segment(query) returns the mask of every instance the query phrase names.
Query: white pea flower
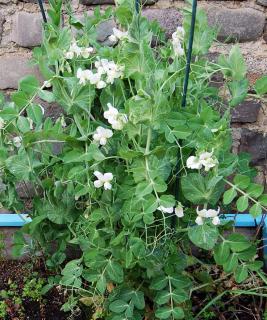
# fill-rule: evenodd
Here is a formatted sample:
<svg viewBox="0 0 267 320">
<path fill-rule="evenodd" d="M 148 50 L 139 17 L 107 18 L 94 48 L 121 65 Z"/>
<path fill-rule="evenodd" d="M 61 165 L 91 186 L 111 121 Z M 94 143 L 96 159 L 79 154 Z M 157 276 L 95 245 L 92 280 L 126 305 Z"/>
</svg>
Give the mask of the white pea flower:
<svg viewBox="0 0 267 320">
<path fill-rule="evenodd" d="M 206 152 L 204 152 L 200 154 L 199 159 L 200 163 L 205 167 L 205 171 L 209 171 L 211 168 L 215 167 L 218 163 L 217 159 L 213 157 L 213 153 L 211 152 L 212 153 Z"/>
<path fill-rule="evenodd" d="M 90 47 L 86 48 L 82 48 L 81 53 L 82 57 L 86 59 L 89 58 L 90 55 L 94 52 L 94 48 L 93 47 Z"/>
<path fill-rule="evenodd" d="M 187 167 L 191 169 L 200 169 L 202 168 L 202 164 L 200 163 L 199 158 L 194 156 L 190 156 L 187 160 L 186 163 Z"/>
<path fill-rule="evenodd" d="M 175 56 L 179 57 L 184 55 L 185 54 L 184 50 L 181 45 L 180 43 L 176 43 L 178 44 L 173 44 L 173 48 Z"/>
<path fill-rule="evenodd" d="M 199 210 L 199 207 L 197 207 L 196 212 L 197 210 L 197 215 L 203 218 L 207 218 L 207 215 L 206 217 L 207 213 L 207 209 L 205 209 Z"/>
<path fill-rule="evenodd" d="M 96 85 L 97 89 L 102 89 L 106 87 L 107 85 L 105 81 L 101 80 L 99 82 L 98 81 Z"/>
<path fill-rule="evenodd" d="M 67 125 L 65 121 L 65 119 L 63 115 L 60 119 L 60 123 L 63 128 L 65 128 Z"/>
<path fill-rule="evenodd" d="M 27 118 L 28 122 L 29 120 L 29 126 L 31 131 L 33 128 L 33 120 L 31 118 Z"/>
<path fill-rule="evenodd" d="M 22 137 L 21 136 L 17 136 L 13 138 L 13 143 L 15 147 L 20 148 L 21 147 Z"/>
<path fill-rule="evenodd" d="M 215 225 L 219 225 L 220 224 L 220 220 L 218 216 L 215 216 L 212 220 L 212 224 Z"/>
<path fill-rule="evenodd" d="M 202 152 L 198 157 L 196 156 L 191 156 L 188 158 L 186 163 L 188 168 L 193 169 L 200 169 L 204 166 L 205 171 L 209 171 L 210 169 L 214 167 L 218 164 L 218 160 L 213 156 L 213 152 Z"/>
<path fill-rule="evenodd" d="M 113 33 L 109 38 L 110 41 L 112 42 L 116 42 L 120 40 L 123 40 L 128 38 L 128 32 L 125 32 L 120 30 L 116 28 L 113 28 Z"/>
<path fill-rule="evenodd" d="M 52 86 L 51 82 L 46 80 L 45 82 L 44 80 L 43 86 L 47 88 L 53 87 Z"/>
<path fill-rule="evenodd" d="M 89 76 L 90 76 L 92 72 L 89 70 L 83 70 L 80 68 L 78 68 L 77 73 L 77 78 L 79 79 L 79 83 L 82 85 L 85 85 L 88 80 L 89 80 Z"/>
<path fill-rule="evenodd" d="M 0 130 L 4 128 L 5 124 L 5 122 L 3 118 L 1 116 L 0 119 Z"/>
<path fill-rule="evenodd" d="M 107 104 L 108 108 L 108 111 L 105 111 L 104 114 L 104 118 L 107 119 L 110 124 L 111 124 L 113 129 L 116 130 L 122 130 L 124 126 L 128 121 L 127 115 L 119 113 L 119 111 L 109 103 Z"/>
<path fill-rule="evenodd" d="M 118 41 L 117 37 L 113 34 L 109 36 L 109 40 L 114 43 L 116 43 Z"/>
<path fill-rule="evenodd" d="M 219 206 L 217 210 L 211 209 L 205 209 L 199 210 L 198 206 L 197 209 L 196 209 L 198 217 L 196 219 L 196 223 L 199 225 L 204 223 L 204 219 L 211 218 L 212 218 L 212 222 L 214 225 L 218 225 L 220 224 L 220 220 L 218 216 L 220 211 L 220 207 Z"/>
<path fill-rule="evenodd" d="M 113 84 L 115 79 L 121 77 L 123 73 L 125 67 L 117 65 L 114 61 L 108 61 L 107 59 L 103 59 L 97 58 L 97 61 L 95 62 L 95 66 L 97 69 L 97 73 L 102 75 L 106 75 L 107 76 L 106 81 L 108 83 Z"/>
<path fill-rule="evenodd" d="M 113 179 L 113 174 L 111 173 L 104 173 L 104 174 L 98 171 L 96 171 L 95 170 L 94 175 L 99 179 L 94 181 L 94 186 L 97 188 L 101 188 L 103 185 L 105 190 L 110 190 L 112 187 L 111 183 L 110 183 Z"/>
<path fill-rule="evenodd" d="M 173 213 L 174 210 L 173 207 L 168 207 L 160 206 L 156 209 L 164 213 L 169 213 L 169 214 Z"/>
<path fill-rule="evenodd" d="M 185 29 L 184 31 L 183 27 L 178 27 L 176 31 L 172 34 L 172 43 L 175 56 L 183 56 L 184 54 L 185 53 L 181 42 L 183 42 L 185 33 Z"/>
<path fill-rule="evenodd" d="M 43 106 L 39 104 L 39 106 L 43 115 L 45 114 L 45 110 Z"/>
<path fill-rule="evenodd" d="M 112 130 L 103 128 L 103 127 L 98 126 L 100 127 L 97 127 L 96 132 L 93 136 L 93 138 L 95 142 L 99 142 L 100 145 L 106 145 L 107 141 L 107 139 L 111 138 L 113 134 Z"/>
<path fill-rule="evenodd" d="M 195 219 L 195 223 L 198 225 L 203 225 L 204 223 L 203 218 L 200 216 L 199 216 Z"/>
<path fill-rule="evenodd" d="M 108 121 L 112 121 L 112 119 L 116 119 L 119 113 L 119 112 L 114 106 L 113 107 L 111 103 L 109 103 L 107 104 L 108 110 L 104 112 L 104 118 L 108 120 Z"/>
<path fill-rule="evenodd" d="M 69 50 L 69 52 L 73 52 L 78 58 L 80 56 L 82 52 L 82 48 L 78 46 L 76 42 L 73 42 L 70 47 Z"/>
<path fill-rule="evenodd" d="M 74 52 L 70 51 L 69 51 L 65 53 L 65 58 L 69 60 L 73 59 L 74 57 Z"/>
<path fill-rule="evenodd" d="M 179 218 L 185 217 L 184 216 L 184 212 L 183 208 L 181 204 L 179 204 L 175 209 L 174 211 L 176 216 Z"/>
<path fill-rule="evenodd" d="M 185 32 L 184 28 L 180 26 L 178 26 L 176 30 L 172 35 L 173 40 L 177 40 L 182 41 L 184 40 Z"/>
</svg>

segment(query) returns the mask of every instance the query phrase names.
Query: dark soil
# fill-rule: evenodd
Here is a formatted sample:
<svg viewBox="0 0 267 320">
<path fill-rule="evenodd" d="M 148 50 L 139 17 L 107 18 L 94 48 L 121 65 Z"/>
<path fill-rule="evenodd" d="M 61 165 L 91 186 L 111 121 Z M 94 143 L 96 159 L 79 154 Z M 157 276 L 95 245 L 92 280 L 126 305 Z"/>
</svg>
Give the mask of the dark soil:
<svg viewBox="0 0 267 320">
<path fill-rule="evenodd" d="M 62 305 L 64 304 L 64 293 L 59 291 L 56 288 L 49 291 L 46 295 L 42 297 L 41 301 L 36 301 L 26 298 L 22 298 L 22 305 L 19 305 L 11 298 L 4 299 L 0 297 L 0 301 L 4 301 L 8 307 L 7 310 L 8 315 L 4 319 L 0 318 L 2 320 L 78 320 L 85 320 L 85 318 L 82 314 L 72 315 L 64 312 L 60 310 Z M 17 288 L 16 289 L 18 296 L 22 297 L 22 291 L 25 284 L 25 278 L 30 277 L 34 270 L 31 263 L 23 261 L 0 261 L 0 290 L 10 290 L 10 283 L 16 284 Z M 39 271 L 40 278 L 45 278 L 45 275 L 43 271 Z"/>
</svg>

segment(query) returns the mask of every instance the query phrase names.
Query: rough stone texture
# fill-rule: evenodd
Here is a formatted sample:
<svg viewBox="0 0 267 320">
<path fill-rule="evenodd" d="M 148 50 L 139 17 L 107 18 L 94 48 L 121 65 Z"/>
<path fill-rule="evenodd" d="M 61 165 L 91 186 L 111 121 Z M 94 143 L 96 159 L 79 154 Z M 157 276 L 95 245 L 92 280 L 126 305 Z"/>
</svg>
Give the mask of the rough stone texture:
<svg viewBox="0 0 267 320">
<path fill-rule="evenodd" d="M 265 15 L 261 12 L 251 8 L 231 9 L 222 8 L 216 7 L 212 7 L 207 10 L 209 25 L 219 27 L 218 39 L 224 41 L 233 42 L 240 41 L 240 42 L 257 40 L 258 38 L 262 36 L 265 22 Z"/>
<path fill-rule="evenodd" d="M 265 25 L 263 37 L 263 39 L 267 44 L 267 22 Z"/>
<path fill-rule="evenodd" d="M 172 33 L 176 30 L 177 26 L 180 26 L 182 23 L 182 14 L 176 9 L 147 9 L 143 10 L 143 12 L 144 17 L 145 16 L 150 20 L 157 20 L 163 29 L 166 30 L 166 34 L 168 38 L 171 37 Z"/>
<path fill-rule="evenodd" d="M 113 33 L 112 29 L 117 26 L 114 20 L 109 20 L 104 22 L 102 22 L 99 26 L 98 24 L 97 31 L 97 39 L 100 43 L 101 42 L 106 45 L 110 45 L 113 44 L 109 41 L 108 37 Z"/>
<path fill-rule="evenodd" d="M 0 12 L 0 42 L 2 38 L 3 28 L 4 18 L 2 14 Z"/>
<path fill-rule="evenodd" d="M 115 4 L 115 0 L 80 0 L 81 3 L 87 5 L 93 5 L 110 4 Z M 142 3 L 146 5 L 150 5 L 154 4 L 159 0 L 142 0 Z"/>
<path fill-rule="evenodd" d="M 261 104 L 255 101 L 246 101 L 235 107 L 232 111 L 232 117 L 231 119 L 232 123 L 252 123 L 257 121 L 260 108 L 261 108 Z"/>
<path fill-rule="evenodd" d="M 257 0 L 257 3 L 263 5 L 263 6 L 267 6 L 267 0 Z"/>
<path fill-rule="evenodd" d="M 15 16 L 13 23 L 12 40 L 22 47 L 32 47 L 36 46 L 40 44 L 42 39 L 42 19 L 41 14 L 37 14 L 24 12 L 18 12 Z"/>
<path fill-rule="evenodd" d="M 18 87 L 18 81 L 23 77 L 27 75 L 32 74 L 36 76 L 41 80 L 41 77 L 36 67 L 33 67 L 29 65 L 29 58 L 27 58 L 23 56 L 16 56 L 11 55 L 7 56 L 0 56 L 0 90 L 7 89 L 17 89 Z"/>
<path fill-rule="evenodd" d="M 250 130 L 246 128 L 242 128 L 241 133 L 241 137 L 240 141 L 239 152 L 249 152 L 252 158 L 252 164 L 256 164 L 259 165 L 264 163 L 267 159 L 267 135 L 263 133 L 255 131 Z"/>
</svg>

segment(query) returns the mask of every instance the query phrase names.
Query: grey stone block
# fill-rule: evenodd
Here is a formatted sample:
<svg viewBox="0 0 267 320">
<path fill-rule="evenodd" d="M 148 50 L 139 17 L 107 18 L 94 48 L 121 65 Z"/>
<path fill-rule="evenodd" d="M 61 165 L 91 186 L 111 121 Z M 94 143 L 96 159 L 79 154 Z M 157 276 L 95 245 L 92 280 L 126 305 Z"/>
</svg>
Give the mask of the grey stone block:
<svg viewBox="0 0 267 320">
<path fill-rule="evenodd" d="M 175 31 L 177 27 L 182 25 L 182 14 L 176 9 L 146 9 L 144 10 L 143 11 L 143 15 L 152 21 L 153 20 L 157 20 L 162 28 L 166 31 L 166 34 L 169 39 L 174 31 L 175 33 Z"/>
<path fill-rule="evenodd" d="M 116 24 L 114 20 L 107 20 L 109 21 L 105 21 L 99 24 L 97 28 L 97 40 L 102 43 L 106 45 L 110 45 L 112 44 L 108 39 L 111 34 L 113 34 L 113 28 L 116 27 Z"/>
<path fill-rule="evenodd" d="M 256 165 L 254 164 L 260 165 L 265 163 L 267 159 L 267 136 L 263 133 L 244 128 L 242 128 L 241 131 L 241 135 L 239 148 L 239 152 L 249 152 L 252 158 L 252 164 Z"/>
<path fill-rule="evenodd" d="M 0 56 L 0 90 L 7 89 L 18 89 L 18 81 L 23 77 L 30 74 L 35 75 L 38 79 L 42 81 L 40 74 L 37 67 L 31 66 L 29 64 L 29 58 L 23 56 L 10 55 L 6 56 Z"/>
<path fill-rule="evenodd" d="M 267 0 L 257 0 L 256 2 L 259 4 L 267 7 Z"/>
<path fill-rule="evenodd" d="M 13 23 L 12 37 L 12 41 L 16 42 L 19 45 L 23 47 L 32 47 L 37 46 L 41 43 L 42 39 L 42 18 L 40 13 L 34 14 L 36 13 L 18 12 L 15 16 Z"/>
<path fill-rule="evenodd" d="M 257 121 L 259 112 L 261 107 L 261 104 L 255 101 L 244 101 L 244 102 L 240 104 L 232 110 L 231 115 L 232 113 L 232 117 L 231 119 L 232 123 L 252 123 Z"/>
<path fill-rule="evenodd" d="M 80 3 L 87 5 L 96 5 L 111 4 L 115 4 L 115 0 L 80 0 Z M 150 5 L 154 4 L 159 0 L 141 0 L 144 5 Z"/>
<path fill-rule="evenodd" d="M 218 39 L 222 41 L 234 42 L 239 41 L 241 42 L 250 41 L 258 40 L 257 39 L 262 36 L 265 22 L 265 15 L 261 12 L 251 8 L 230 9 L 217 7 L 212 7 L 207 10 L 209 24 L 219 28 Z"/>
<path fill-rule="evenodd" d="M 0 12 L 0 42 L 2 38 L 3 28 L 4 18 L 2 14 Z"/>
</svg>

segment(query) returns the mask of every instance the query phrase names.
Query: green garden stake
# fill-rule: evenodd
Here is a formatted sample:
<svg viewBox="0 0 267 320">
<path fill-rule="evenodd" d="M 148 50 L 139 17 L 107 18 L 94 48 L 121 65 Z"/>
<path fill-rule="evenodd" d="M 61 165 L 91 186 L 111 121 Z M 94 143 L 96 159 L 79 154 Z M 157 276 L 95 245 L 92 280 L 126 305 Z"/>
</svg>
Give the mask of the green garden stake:
<svg viewBox="0 0 267 320">
<path fill-rule="evenodd" d="M 194 35 L 196 18 L 197 6 L 197 0 L 193 0 L 192 5 L 192 14 L 190 30 L 188 47 L 187 56 L 185 75 L 184 83 L 183 88 L 182 101 L 181 105 L 184 109 L 186 106 L 186 102 L 188 86 L 189 79 L 192 54 Z M 180 154 L 178 151 L 178 153 L 176 170 L 175 191 L 175 198 L 178 202 L 179 198 L 179 176 L 178 176 L 180 168 L 178 158 Z M 174 228 L 176 225 L 177 220 L 175 215 L 172 220 L 172 227 Z"/>
<path fill-rule="evenodd" d="M 139 13 L 140 11 L 140 0 L 135 0 L 135 4 L 136 12 Z"/>
<path fill-rule="evenodd" d="M 47 23 L 47 20 L 43 4 L 43 1 L 42 0 L 38 0 L 38 2 L 42 16 L 44 22 Z"/>
</svg>

